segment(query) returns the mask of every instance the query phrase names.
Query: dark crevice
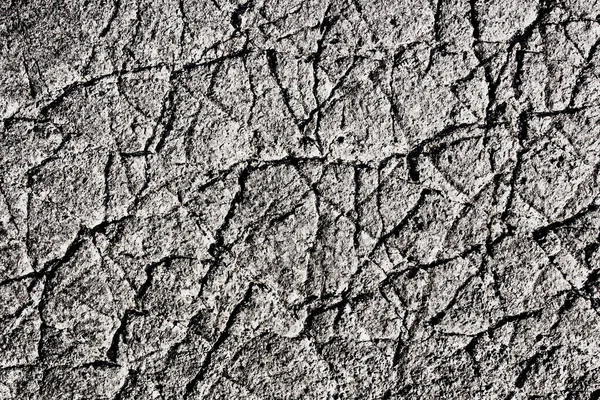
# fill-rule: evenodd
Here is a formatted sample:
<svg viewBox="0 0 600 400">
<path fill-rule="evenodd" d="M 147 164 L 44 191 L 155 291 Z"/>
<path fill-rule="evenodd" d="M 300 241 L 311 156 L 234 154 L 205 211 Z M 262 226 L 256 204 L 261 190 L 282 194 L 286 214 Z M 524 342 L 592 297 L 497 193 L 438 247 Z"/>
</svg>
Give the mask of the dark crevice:
<svg viewBox="0 0 600 400">
<path fill-rule="evenodd" d="M 234 28 L 237 32 L 241 29 L 242 19 L 243 14 L 254 5 L 252 1 L 248 1 L 248 2 L 238 5 L 235 10 L 231 13 L 230 23 Z"/>
<path fill-rule="evenodd" d="M 121 6 L 121 0 L 113 0 L 113 8 L 111 14 L 107 23 L 101 32 L 100 31 L 99 37 L 101 38 L 105 37 L 110 30 L 112 24 L 117 17 Z"/>
<path fill-rule="evenodd" d="M 206 354 L 198 372 L 196 374 L 193 379 L 189 381 L 186 385 L 184 398 L 186 399 L 192 396 L 199 383 L 202 382 L 211 364 L 212 359 L 215 354 L 230 336 L 230 331 L 237 317 L 251 298 L 253 289 L 255 284 L 251 283 L 245 293 L 241 301 L 237 303 L 231 312 L 225 326 L 216 340 Z"/>
</svg>

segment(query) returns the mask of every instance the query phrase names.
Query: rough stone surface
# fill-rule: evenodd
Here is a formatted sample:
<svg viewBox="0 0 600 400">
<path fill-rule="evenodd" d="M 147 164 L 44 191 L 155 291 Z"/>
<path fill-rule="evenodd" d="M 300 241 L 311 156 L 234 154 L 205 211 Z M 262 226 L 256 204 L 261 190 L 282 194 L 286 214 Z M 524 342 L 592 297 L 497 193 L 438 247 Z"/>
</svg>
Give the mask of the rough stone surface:
<svg viewBox="0 0 600 400">
<path fill-rule="evenodd" d="M 0 399 L 587 399 L 600 399 L 600 2 L 596 0 L 251 0 L 243 3 L 236 0 L 0 0 Z"/>
</svg>

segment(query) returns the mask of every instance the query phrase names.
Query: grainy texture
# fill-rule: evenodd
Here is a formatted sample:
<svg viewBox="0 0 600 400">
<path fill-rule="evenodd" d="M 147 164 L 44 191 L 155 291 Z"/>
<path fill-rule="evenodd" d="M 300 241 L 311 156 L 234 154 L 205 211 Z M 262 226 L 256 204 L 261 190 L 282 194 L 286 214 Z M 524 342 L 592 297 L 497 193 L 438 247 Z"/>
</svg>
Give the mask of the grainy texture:
<svg viewBox="0 0 600 400">
<path fill-rule="evenodd" d="M 600 399 L 600 3 L 596 0 L 330 0 L 193 0 L 2 0 L 0 8 L 0 399 Z"/>
</svg>

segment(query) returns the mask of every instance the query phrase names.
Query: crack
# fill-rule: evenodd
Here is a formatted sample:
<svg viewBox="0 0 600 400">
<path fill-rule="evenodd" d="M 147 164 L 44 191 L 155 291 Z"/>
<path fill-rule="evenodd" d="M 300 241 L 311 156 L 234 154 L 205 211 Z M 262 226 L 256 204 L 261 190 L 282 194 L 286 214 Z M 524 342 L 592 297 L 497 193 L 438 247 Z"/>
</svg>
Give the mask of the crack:
<svg viewBox="0 0 600 400">
<path fill-rule="evenodd" d="M 46 355 L 44 350 L 45 332 L 49 327 L 46 320 L 45 315 L 46 301 L 50 294 L 52 288 L 52 284 L 57 272 L 58 268 L 69 262 L 73 259 L 85 242 L 85 237 L 88 233 L 86 227 L 81 227 L 75 238 L 68 247 L 64 255 L 57 259 L 49 261 L 45 264 L 41 271 L 34 273 L 34 277 L 38 279 L 45 278 L 44 287 L 37 305 L 39 316 L 41 323 L 39 328 L 40 334 L 37 349 L 38 359 L 43 360 Z"/>
<path fill-rule="evenodd" d="M 328 4 L 323 17 L 319 26 L 319 30 L 321 34 L 320 38 L 317 41 L 317 50 L 308 59 L 312 62 L 313 78 L 312 93 L 316 107 L 316 119 L 314 133 L 316 143 L 321 154 L 323 149 L 322 140 L 319 132 L 322 115 L 321 110 L 321 104 L 319 99 L 318 92 L 320 82 L 318 72 L 318 70 L 322 55 L 325 48 L 324 41 L 327 35 L 339 18 L 340 17 L 327 17 L 331 9 L 331 4 Z M 312 114 L 307 120 L 303 121 L 299 127 L 303 131 L 308 121 L 312 120 Z"/>
<path fill-rule="evenodd" d="M 175 94 L 176 92 L 173 72 L 169 79 L 170 88 L 163 102 L 162 110 L 158 119 L 155 131 L 152 138 L 148 141 L 153 143 L 159 123 L 163 128 L 162 132 L 159 137 L 154 150 L 156 154 L 160 153 L 163 149 L 169 136 L 172 132 L 176 116 L 177 107 L 175 103 Z M 167 120 L 163 123 L 162 121 L 166 116 Z M 148 151 L 149 147 L 144 150 Z"/>
<path fill-rule="evenodd" d="M 269 49 L 265 53 L 267 64 L 272 75 L 279 89 L 283 102 L 287 109 L 295 124 L 295 125 L 299 127 L 300 121 L 293 110 L 290 102 L 290 98 L 288 90 L 284 87 L 278 75 L 277 70 L 278 68 L 277 53 L 275 50 Z"/>
<path fill-rule="evenodd" d="M 225 244 L 225 232 L 229 229 L 231 221 L 234 216 L 236 211 L 241 205 L 244 199 L 246 183 L 253 169 L 252 164 L 248 163 L 240 173 L 238 177 L 238 186 L 239 188 L 231 202 L 227 214 L 226 214 L 222 223 L 214 234 L 214 241 L 209 247 L 208 251 L 212 258 L 212 260 L 207 271 L 201 280 L 200 287 L 199 296 L 203 291 L 209 279 L 222 262 L 222 256 L 224 252 L 228 250 L 228 245 Z"/>
<path fill-rule="evenodd" d="M 426 198 L 434 193 L 434 191 L 428 188 L 424 188 L 421 192 L 418 199 L 415 203 L 408 211 L 401 221 L 395 226 L 387 233 L 381 236 L 371 251 L 369 258 L 373 258 L 376 252 L 380 247 L 385 245 L 388 240 L 393 237 L 397 237 L 406 226 L 411 219 L 416 215 L 419 210 L 425 203 Z"/>
<path fill-rule="evenodd" d="M 105 182 L 104 189 L 104 194 L 103 205 L 105 213 L 105 219 L 108 212 L 111 198 L 110 187 L 110 174 L 114 159 L 114 154 L 110 153 L 106 162 L 104 170 L 104 178 Z"/>
<path fill-rule="evenodd" d="M 469 19 L 472 29 L 472 36 L 475 42 L 479 42 L 481 39 L 481 34 L 479 21 L 480 19 L 479 15 L 479 11 L 477 7 L 477 0 L 469 0 L 470 11 L 469 12 Z"/>
<path fill-rule="evenodd" d="M 253 1 L 248 1 L 239 5 L 238 5 L 231 15 L 230 22 L 231 26 L 237 31 L 235 32 L 240 31 L 242 23 L 242 17 L 246 11 L 253 7 Z"/>
<path fill-rule="evenodd" d="M 478 127 L 477 123 L 465 123 L 461 124 L 448 126 L 438 132 L 432 137 L 424 140 L 412 147 L 412 148 L 407 155 L 406 159 L 408 170 L 408 175 L 412 182 L 420 182 L 420 172 L 418 164 L 418 160 L 427 145 L 437 142 L 449 136 L 458 131 L 465 129 Z"/>
<path fill-rule="evenodd" d="M 576 78 L 575 84 L 572 90 L 567 108 L 573 108 L 577 97 L 580 93 L 585 82 L 585 75 L 589 69 L 595 65 L 592 62 L 595 55 L 600 47 L 600 37 L 591 47 L 586 58 L 585 58 L 583 66 Z"/>
<path fill-rule="evenodd" d="M 514 385 L 519 389 L 523 388 L 529 375 L 531 374 L 533 369 L 541 362 L 545 359 L 549 358 L 562 346 L 554 346 L 549 349 L 541 352 L 537 352 L 531 357 L 525 360 L 523 368 L 515 380 Z"/>
<path fill-rule="evenodd" d="M 225 61 L 234 59 L 238 58 L 242 58 L 252 53 L 245 45 L 244 48 L 226 55 L 221 56 L 207 61 L 195 61 L 189 62 L 183 65 L 182 69 L 173 70 L 173 73 L 177 76 L 184 74 L 196 69 L 210 66 L 222 63 Z"/>
<path fill-rule="evenodd" d="M 38 93 L 36 89 L 34 84 L 33 84 L 30 72 L 28 63 L 23 54 L 23 64 L 28 80 L 29 93 L 32 98 L 36 98 Z"/>
<path fill-rule="evenodd" d="M 100 33 L 99 36 L 101 38 L 105 37 L 110 30 L 112 25 L 112 24 L 117 17 L 121 6 L 121 0 L 113 0 L 113 8 L 110 16 L 108 21 L 105 26 Z"/>
<path fill-rule="evenodd" d="M 184 47 L 184 43 L 186 32 L 189 31 L 189 20 L 185 10 L 185 5 L 184 7 L 185 0 L 178 0 L 178 7 L 182 23 L 181 31 L 179 41 L 180 50 L 179 57 L 181 58 L 183 54 Z"/>
<path fill-rule="evenodd" d="M 563 220 L 554 222 L 548 225 L 535 229 L 532 233 L 532 237 L 537 241 L 542 241 L 549 233 L 553 231 L 561 228 L 566 227 L 579 220 L 585 217 L 589 214 L 600 210 L 600 206 L 597 205 L 592 202 L 585 207 L 580 211 L 573 215 Z"/>
<path fill-rule="evenodd" d="M 205 356 L 199 370 L 196 374 L 186 385 L 185 390 L 184 399 L 190 398 L 197 388 L 199 384 L 203 381 L 212 361 L 213 356 L 230 336 L 230 330 L 235 322 L 235 320 L 252 297 L 253 288 L 258 284 L 251 282 L 246 291 L 242 299 L 235 306 L 229 316 L 224 328 Z"/>
<path fill-rule="evenodd" d="M 130 369 L 127 376 L 124 381 L 122 385 L 119 389 L 115 394 L 112 400 L 123 400 L 127 399 L 126 394 L 128 389 L 134 385 L 138 379 L 139 371 L 132 369 Z"/>
<path fill-rule="evenodd" d="M 529 150 L 524 144 L 528 137 L 529 111 L 524 111 L 519 115 L 518 126 L 518 133 L 517 137 L 519 146 L 519 149 L 517 150 L 515 163 L 512 170 L 509 185 L 510 186 L 508 197 L 506 201 L 504 209 L 501 215 L 501 220 L 506 222 L 512 207 L 516 193 L 515 187 L 520 173 L 523 160 L 523 157 Z"/>
<path fill-rule="evenodd" d="M 54 109 L 61 105 L 67 98 L 79 89 L 90 88 L 108 79 L 115 78 L 125 74 L 136 74 L 144 72 L 163 68 L 167 65 L 163 63 L 159 63 L 154 65 L 148 65 L 129 69 L 115 70 L 109 73 L 99 75 L 84 81 L 78 81 L 70 84 L 60 89 L 59 93 L 50 101 L 40 108 L 39 113 L 42 117 L 47 118 L 49 113 Z"/>
</svg>

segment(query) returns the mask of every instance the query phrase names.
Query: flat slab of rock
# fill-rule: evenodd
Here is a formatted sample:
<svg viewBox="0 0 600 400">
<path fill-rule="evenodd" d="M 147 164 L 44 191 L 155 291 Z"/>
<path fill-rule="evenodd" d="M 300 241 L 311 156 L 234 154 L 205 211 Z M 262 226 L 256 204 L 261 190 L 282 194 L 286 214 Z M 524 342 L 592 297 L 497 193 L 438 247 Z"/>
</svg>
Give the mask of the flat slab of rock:
<svg viewBox="0 0 600 400">
<path fill-rule="evenodd" d="M 600 2 L 589 0 L 550 1 L 449 0 L 339 1 L 138 0 L 33 2 L 0 3 L 0 399 L 530 399 L 600 399 Z"/>
</svg>

